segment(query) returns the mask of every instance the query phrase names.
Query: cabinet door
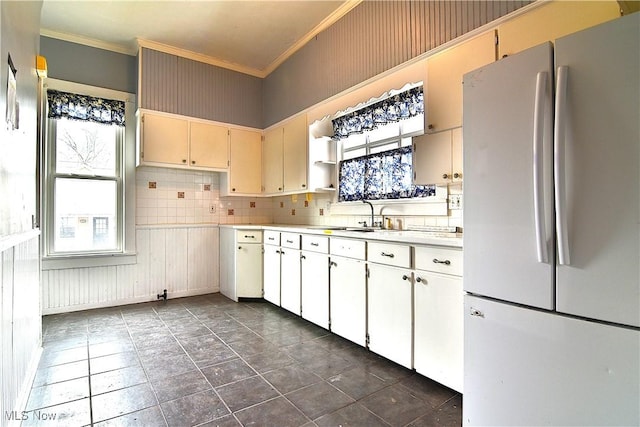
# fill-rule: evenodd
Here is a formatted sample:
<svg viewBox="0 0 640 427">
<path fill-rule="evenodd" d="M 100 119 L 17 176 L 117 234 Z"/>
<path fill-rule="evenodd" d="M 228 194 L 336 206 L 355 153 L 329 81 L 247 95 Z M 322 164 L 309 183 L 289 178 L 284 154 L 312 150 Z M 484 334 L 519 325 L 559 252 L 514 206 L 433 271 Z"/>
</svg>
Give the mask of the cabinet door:
<svg viewBox="0 0 640 427">
<path fill-rule="evenodd" d="M 516 18 L 507 21 L 498 27 L 499 43 L 498 47 L 499 53 L 499 58 L 519 52 L 547 41 L 552 41 L 558 38 L 618 17 L 620 13 L 618 2 L 604 1 L 583 1 L 575 2 L 553 1 L 545 4 Z"/>
<path fill-rule="evenodd" d="M 412 278 L 409 270 L 375 264 L 369 264 L 368 297 L 368 326 L 369 346 L 370 350 L 408 368 L 412 368 Z"/>
<path fill-rule="evenodd" d="M 300 315 L 301 305 L 300 294 L 301 296 L 300 281 L 300 251 L 287 248 L 281 248 L 281 307 L 294 313 Z"/>
<path fill-rule="evenodd" d="M 435 132 L 462 126 L 462 85 L 463 75 L 468 72 L 494 61 L 496 57 L 495 50 L 495 31 L 490 31 L 431 57 L 427 61 L 427 83 L 425 93 L 427 104 L 425 113 L 425 132 Z"/>
<path fill-rule="evenodd" d="M 330 278 L 330 319 L 331 331 L 349 340 L 362 346 L 366 346 L 366 263 L 362 261 L 339 257 L 331 257 Z"/>
<path fill-rule="evenodd" d="M 194 122 L 190 122 L 190 165 L 200 167 L 223 169 L 227 169 L 228 165 L 228 135 L 229 131 L 227 127 L 219 126 L 206 123 Z"/>
<path fill-rule="evenodd" d="M 142 151 L 141 156 L 144 162 L 164 163 L 173 164 L 182 164 L 187 165 L 188 151 L 188 120 L 147 113 L 143 113 L 142 120 Z"/>
<path fill-rule="evenodd" d="M 431 134 L 426 134 L 413 138 L 413 160 L 414 184 L 419 185 L 424 185 L 450 182 L 452 174 L 451 172 L 452 156 L 452 132 L 448 130 L 442 132 Z"/>
<path fill-rule="evenodd" d="M 414 367 L 416 371 L 455 390 L 462 392 L 463 380 L 463 324 L 464 316 L 462 279 L 458 277 L 426 272 L 418 270 L 415 275 L 414 311 L 415 315 L 414 350 Z"/>
<path fill-rule="evenodd" d="M 261 191 L 261 136 L 259 132 L 236 129 L 230 129 L 230 143 L 229 192 L 232 193 L 259 194 Z"/>
<path fill-rule="evenodd" d="M 281 280 L 280 251 L 280 246 L 264 245 L 263 266 L 263 281 L 264 299 L 276 305 L 280 306 L 281 299 L 280 284 Z"/>
<path fill-rule="evenodd" d="M 283 138 L 283 158 L 284 180 L 284 191 L 307 190 L 307 159 L 308 131 L 306 115 L 301 115 L 289 121 L 284 125 Z"/>
<path fill-rule="evenodd" d="M 280 127 L 266 132 L 264 136 L 263 147 L 263 168 L 264 172 L 263 183 L 265 193 L 270 194 L 282 192 L 284 187 L 283 184 L 283 129 Z"/>
<path fill-rule="evenodd" d="M 301 316 L 305 319 L 310 321 L 326 329 L 329 329 L 329 275 L 328 256 L 324 254 L 304 251 L 301 257 Z"/>
<path fill-rule="evenodd" d="M 262 245 L 253 243 L 238 243 L 236 250 L 236 290 L 238 298 L 262 298 Z"/>
</svg>

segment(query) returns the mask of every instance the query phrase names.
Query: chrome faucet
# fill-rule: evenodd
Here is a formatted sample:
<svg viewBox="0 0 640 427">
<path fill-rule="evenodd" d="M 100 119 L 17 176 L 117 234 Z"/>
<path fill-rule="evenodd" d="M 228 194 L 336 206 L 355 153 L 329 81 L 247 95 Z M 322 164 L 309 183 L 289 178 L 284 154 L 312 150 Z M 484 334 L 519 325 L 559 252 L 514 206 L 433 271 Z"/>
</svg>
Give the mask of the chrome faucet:
<svg viewBox="0 0 640 427">
<path fill-rule="evenodd" d="M 371 202 L 370 202 L 366 200 L 362 200 L 362 202 L 367 204 L 370 206 L 371 210 L 371 227 L 374 227 L 374 208 Z M 364 226 L 366 227 L 366 221 Z"/>
</svg>

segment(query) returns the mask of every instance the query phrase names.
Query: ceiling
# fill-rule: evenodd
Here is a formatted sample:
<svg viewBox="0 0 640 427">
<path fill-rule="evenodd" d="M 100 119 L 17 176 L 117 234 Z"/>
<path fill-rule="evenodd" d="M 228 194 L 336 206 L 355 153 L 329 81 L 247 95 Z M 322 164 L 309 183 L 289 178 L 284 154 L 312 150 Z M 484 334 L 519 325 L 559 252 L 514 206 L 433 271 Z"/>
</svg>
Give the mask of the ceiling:
<svg viewBox="0 0 640 427">
<path fill-rule="evenodd" d="M 332 1 L 310 0 L 189 0 L 181 1 L 159 0 L 152 1 L 144 0 L 114 1 L 78 0 L 72 1 L 44 0 L 41 19 L 41 34 L 47 36 L 120 52 L 135 55 L 139 45 L 171 53 L 179 53 L 184 56 L 260 77 L 265 77 L 293 53 L 321 31 L 329 26 L 358 4 L 361 0 Z"/>
</svg>

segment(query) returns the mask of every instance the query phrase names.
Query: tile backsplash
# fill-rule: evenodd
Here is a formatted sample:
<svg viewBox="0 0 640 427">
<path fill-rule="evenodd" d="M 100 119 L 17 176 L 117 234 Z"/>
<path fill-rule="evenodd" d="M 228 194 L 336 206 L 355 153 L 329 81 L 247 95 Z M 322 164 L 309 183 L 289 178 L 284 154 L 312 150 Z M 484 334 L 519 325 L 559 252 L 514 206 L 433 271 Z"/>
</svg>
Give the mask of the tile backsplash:
<svg viewBox="0 0 640 427">
<path fill-rule="evenodd" d="M 136 172 L 136 225 L 169 224 L 184 224 L 271 223 L 273 216 L 271 199 L 265 198 L 237 197 L 221 197 L 219 173 L 211 172 L 149 167 L 137 167 Z"/>
<path fill-rule="evenodd" d="M 332 201 L 332 194 L 318 193 L 318 194 L 270 197 L 220 197 L 220 174 L 216 172 L 196 171 L 149 167 L 137 167 L 136 172 L 136 225 L 175 224 L 296 224 L 351 226 L 358 226 L 360 221 L 370 222 L 368 207 L 358 205 L 345 211 L 336 209 Z M 450 210 L 447 215 L 420 215 L 420 208 L 405 204 L 403 208 L 406 214 L 398 215 L 384 215 L 391 219 L 395 228 L 401 223 L 403 228 L 430 225 L 462 227 L 462 210 Z M 460 194 L 462 189 L 454 186 L 448 190 L 453 194 Z M 380 208 L 376 206 L 376 221 L 383 219 L 378 214 Z"/>
</svg>

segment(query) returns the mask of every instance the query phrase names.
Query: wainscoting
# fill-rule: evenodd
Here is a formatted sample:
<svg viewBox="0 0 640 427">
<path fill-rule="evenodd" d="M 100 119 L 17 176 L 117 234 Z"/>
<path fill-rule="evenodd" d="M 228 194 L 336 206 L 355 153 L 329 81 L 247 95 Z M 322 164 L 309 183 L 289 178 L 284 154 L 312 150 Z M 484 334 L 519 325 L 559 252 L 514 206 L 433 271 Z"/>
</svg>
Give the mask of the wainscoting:
<svg viewBox="0 0 640 427">
<path fill-rule="evenodd" d="M 39 358 L 41 337 L 41 320 L 39 298 L 39 230 L 35 230 L 0 238 L 0 285 L 1 353 L 0 375 L 2 382 L 0 393 L 0 426 L 6 426 L 14 410 L 24 407 Z"/>
<path fill-rule="evenodd" d="M 43 315 L 157 300 L 158 293 L 166 289 L 170 298 L 204 294 L 219 291 L 219 231 L 217 225 L 182 225 L 178 226 L 138 226 L 136 230 L 136 241 L 137 261 L 133 264 L 94 267 L 55 269 L 42 271 L 42 293 Z"/>
</svg>

